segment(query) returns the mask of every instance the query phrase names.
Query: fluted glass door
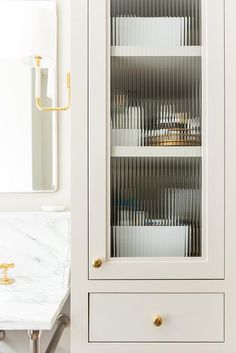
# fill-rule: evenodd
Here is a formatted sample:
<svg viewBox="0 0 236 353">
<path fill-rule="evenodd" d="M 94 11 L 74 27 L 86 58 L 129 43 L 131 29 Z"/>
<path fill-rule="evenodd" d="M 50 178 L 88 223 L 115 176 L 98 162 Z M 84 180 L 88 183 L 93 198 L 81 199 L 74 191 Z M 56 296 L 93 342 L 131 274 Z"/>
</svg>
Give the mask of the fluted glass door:
<svg viewBox="0 0 236 353">
<path fill-rule="evenodd" d="M 110 204 L 111 212 L 110 246 L 111 257 L 199 257 L 202 253 L 202 228 L 201 224 L 202 202 L 202 161 L 201 154 L 202 134 L 202 96 L 201 25 L 201 0 L 151 0 L 111 0 L 111 47 L 110 138 L 112 149 L 110 168 Z"/>
</svg>

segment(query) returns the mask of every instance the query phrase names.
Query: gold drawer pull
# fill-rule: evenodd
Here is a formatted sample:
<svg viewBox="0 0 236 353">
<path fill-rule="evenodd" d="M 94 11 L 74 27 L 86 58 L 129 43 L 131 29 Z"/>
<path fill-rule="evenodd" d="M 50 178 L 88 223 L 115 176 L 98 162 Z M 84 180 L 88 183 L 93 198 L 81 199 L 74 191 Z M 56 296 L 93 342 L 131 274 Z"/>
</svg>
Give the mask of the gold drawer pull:
<svg viewBox="0 0 236 353">
<path fill-rule="evenodd" d="M 153 319 L 153 323 L 156 327 L 160 327 L 162 325 L 163 321 L 162 317 L 157 315 L 157 317 L 156 315 Z"/>
<path fill-rule="evenodd" d="M 97 269 L 98 267 L 99 269 L 102 265 L 102 260 L 97 258 L 98 259 L 94 259 L 92 262 L 92 266 Z"/>
</svg>

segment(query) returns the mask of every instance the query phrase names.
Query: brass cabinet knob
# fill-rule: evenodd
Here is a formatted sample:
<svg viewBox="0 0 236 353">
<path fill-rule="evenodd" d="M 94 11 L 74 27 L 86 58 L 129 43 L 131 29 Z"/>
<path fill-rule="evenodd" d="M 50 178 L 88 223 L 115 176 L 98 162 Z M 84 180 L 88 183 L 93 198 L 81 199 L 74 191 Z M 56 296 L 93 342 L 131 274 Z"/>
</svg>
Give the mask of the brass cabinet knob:
<svg viewBox="0 0 236 353">
<path fill-rule="evenodd" d="M 162 317 L 157 315 L 157 317 L 156 315 L 153 319 L 153 323 L 156 327 L 160 327 L 162 325 L 163 321 Z"/>
<path fill-rule="evenodd" d="M 94 259 L 92 262 L 92 266 L 95 268 L 100 268 L 102 265 L 102 260 L 97 258 L 98 259 Z"/>
</svg>

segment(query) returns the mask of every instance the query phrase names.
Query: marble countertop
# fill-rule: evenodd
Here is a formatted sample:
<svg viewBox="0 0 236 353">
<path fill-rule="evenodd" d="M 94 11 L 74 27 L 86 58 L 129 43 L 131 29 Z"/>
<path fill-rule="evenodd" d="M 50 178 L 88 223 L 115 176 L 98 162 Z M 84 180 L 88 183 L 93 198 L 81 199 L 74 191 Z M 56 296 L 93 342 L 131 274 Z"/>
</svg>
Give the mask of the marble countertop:
<svg viewBox="0 0 236 353">
<path fill-rule="evenodd" d="M 15 279 L 15 283 L 7 286 L 0 285 L 0 329 L 11 330 L 48 330 L 52 329 L 56 319 L 62 308 L 70 292 L 70 215 L 68 212 L 58 213 L 52 213 L 41 212 L 37 213 L 0 213 L 0 262 L 14 262 L 17 268 L 9 270 L 9 276 Z"/>
<path fill-rule="evenodd" d="M 69 293 L 69 288 L 58 288 L 56 283 L 49 282 L 38 278 L 34 280 L 31 278 L 18 277 L 13 285 L 9 286 L 0 287 L 0 330 L 51 330 L 57 318 L 57 317 L 64 305 Z"/>
</svg>

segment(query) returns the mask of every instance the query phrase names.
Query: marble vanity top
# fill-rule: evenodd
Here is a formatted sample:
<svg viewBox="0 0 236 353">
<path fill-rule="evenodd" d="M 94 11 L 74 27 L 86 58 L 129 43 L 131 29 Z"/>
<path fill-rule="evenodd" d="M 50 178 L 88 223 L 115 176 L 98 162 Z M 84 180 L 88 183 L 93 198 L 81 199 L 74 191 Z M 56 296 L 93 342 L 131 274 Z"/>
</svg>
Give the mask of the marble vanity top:
<svg viewBox="0 0 236 353">
<path fill-rule="evenodd" d="M 53 326 L 57 317 L 61 310 L 69 294 L 70 272 L 70 216 L 69 212 L 57 213 L 37 212 L 39 213 L 0 213 L 0 263 L 4 262 L 9 263 L 14 261 L 16 268 L 9 270 L 9 276 L 15 279 L 15 283 L 7 286 L 0 285 L 0 329 L 11 330 L 29 330 L 33 329 L 46 330 L 50 330 Z"/>
</svg>

